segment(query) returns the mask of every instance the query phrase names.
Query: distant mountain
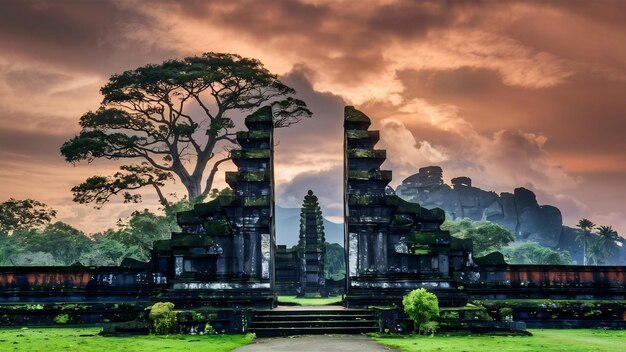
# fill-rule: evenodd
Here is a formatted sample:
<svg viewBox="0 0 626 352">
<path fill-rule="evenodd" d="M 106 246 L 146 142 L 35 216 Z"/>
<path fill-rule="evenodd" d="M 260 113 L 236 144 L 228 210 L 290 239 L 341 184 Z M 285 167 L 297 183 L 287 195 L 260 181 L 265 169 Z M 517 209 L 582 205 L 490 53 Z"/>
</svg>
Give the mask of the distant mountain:
<svg viewBox="0 0 626 352">
<path fill-rule="evenodd" d="M 300 227 L 300 208 L 287 208 L 276 206 L 275 210 L 276 214 L 276 232 L 277 244 L 284 245 L 288 247 L 294 246 L 298 243 Z M 324 218 L 325 240 L 330 243 L 338 243 L 343 247 L 344 240 L 343 242 L 344 233 L 343 224 L 334 223 Z"/>
</svg>

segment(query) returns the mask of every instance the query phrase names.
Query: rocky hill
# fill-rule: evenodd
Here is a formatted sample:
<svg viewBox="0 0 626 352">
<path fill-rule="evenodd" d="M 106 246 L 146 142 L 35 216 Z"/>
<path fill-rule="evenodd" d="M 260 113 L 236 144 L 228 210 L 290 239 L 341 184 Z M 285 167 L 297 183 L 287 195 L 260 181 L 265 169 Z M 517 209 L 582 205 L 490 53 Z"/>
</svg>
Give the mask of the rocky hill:
<svg viewBox="0 0 626 352">
<path fill-rule="evenodd" d="M 583 256 L 581 244 L 576 241 L 579 230 L 563 225 L 561 210 L 551 205 L 539 205 L 533 192 L 524 188 L 516 188 L 513 193 L 503 192 L 499 194 L 472 186 L 472 180 L 467 177 L 459 177 L 451 179 L 451 186 L 443 182 L 443 170 L 438 166 L 420 168 L 418 173 L 406 178 L 396 190 L 397 195 L 407 200 L 418 203 L 422 206 L 428 208 L 440 208 L 445 211 L 447 217 L 453 219 L 466 217 L 476 221 L 487 220 L 501 225 L 510 230 L 519 241 L 533 241 L 550 248 L 569 251 L 573 259 L 578 263 L 582 263 Z M 619 254 L 609 262 L 616 263 L 624 261 L 626 251 L 623 247 Z"/>
</svg>

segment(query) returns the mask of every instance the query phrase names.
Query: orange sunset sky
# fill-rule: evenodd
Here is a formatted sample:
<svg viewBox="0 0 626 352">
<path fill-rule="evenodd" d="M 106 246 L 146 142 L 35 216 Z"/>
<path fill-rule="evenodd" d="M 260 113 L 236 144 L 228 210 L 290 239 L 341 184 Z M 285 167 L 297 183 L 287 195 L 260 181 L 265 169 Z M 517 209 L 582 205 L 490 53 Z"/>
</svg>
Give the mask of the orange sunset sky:
<svg viewBox="0 0 626 352">
<path fill-rule="evenodd" d="M 522 186 L 535 190 L 539 203 L 559 206 L 568 226 L 585 216 L 600 225 L 611 225 L 624 236 L 626 229 L 626 1 L 322 1 L 138 1 L 0 0 L 0 202 L 10 197 L 39 199 L 60 212 L 58 218 L 88 232 L 102 231 L 137 208 L 158 208 L 155 196 L 146 191 L 143 204 L 127 205 L 117 200 L 99 209 L 73 203 L 70 188 L 92 175 L 113 173 L 119 164 L 108 160 L 74 166 L 65 162 L 59 152 L 60 145 L 79 131 L 78 119 L 85 111 L 97 109 L 101 99 L 98 91 L 110 75 L 150 63 L 213 51 L 258 58 L 306 101 L 315 116 L 295 126 L 277 131 L 276 163 L 277 201 L 280 206 L 298 207 L 307 189 L 312 188 L 320 198 L 323 213 L 338 222 L 341 214 L 342 115 L 343 105 L 354 105 L 372 117 L 374 128 L 382 130 L 378 147 L 388 149 L 385 168 L 394 170 L 393 187 L 422 166 L 441 165 L 446 181 L 457 176 L 470 176 L 477 187 L 500 192 Z M 182 187 L 173 184 L 167 191 L 182 194 Z M 224 185 L 222 171 L 217 186 Z"/>
</svg>

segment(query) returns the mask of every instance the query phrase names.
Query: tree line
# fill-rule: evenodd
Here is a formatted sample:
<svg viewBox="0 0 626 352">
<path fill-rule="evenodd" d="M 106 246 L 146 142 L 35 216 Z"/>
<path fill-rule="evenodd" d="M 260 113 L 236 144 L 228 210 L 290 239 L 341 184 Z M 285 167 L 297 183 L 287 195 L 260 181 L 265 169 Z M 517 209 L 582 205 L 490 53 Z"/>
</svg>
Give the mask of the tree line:
<svg viewBox="0 0 626 352">
<path fill-rule="evenodd" d="M 468 218 L 453 220 L 446 220 L 441 228 L 450 231 L 451 235 L 463 239 L 470 238 L 473 242 L 474 256 L 479 257 L 498 251 L 502 253 L 509 264 L 541 264 L 564 265 L 573 264 L 572 256 L 568 251 L 552 249 L 530 241 L 515 241 L 514 235 L 507 229 L 497 224 L 487 221 L 474 221 Z M 580 230 L 576 240 L 582 248 L 584 261 L 582 265 L 601 265 L 616 261 L 614 258 L 625 242 L 611 226 L 597 226 L 588 219 L 581 219 L 577 226 Z"/>
<path fill-rule="evenodd" d="M 176 224 L 175 213 L 190 208 L 191 203 L 186 200 L 173 204 L 161 215 L 156 214 L 147 210 L 135 211 L 127 219 L 119 220 L 116 227 L 90 235 L 61 221 L 55 221 L 56 211 L 38 201 L 30 199 L 20 200 L 10 199 L 0 204 L 0 265 L 21 266 L 44 265 L 72 265 L 78 263 L 89 266 L 118 266 L 124 258 L 131 258 L 141 261 L 149 260 L 153 242 L 162 239 L 170 238 L 171 232 L 180 230 Z"/>
</svg>

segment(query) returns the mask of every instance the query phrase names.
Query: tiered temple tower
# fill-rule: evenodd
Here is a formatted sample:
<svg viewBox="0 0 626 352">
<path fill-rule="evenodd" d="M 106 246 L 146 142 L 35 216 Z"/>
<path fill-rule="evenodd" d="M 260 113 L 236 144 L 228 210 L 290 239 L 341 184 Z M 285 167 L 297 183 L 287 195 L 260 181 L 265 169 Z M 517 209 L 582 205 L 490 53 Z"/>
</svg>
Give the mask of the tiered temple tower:
<svg viewBox="0 0 626 352">
<path fill-rule="evenodd" d="M 300 289 L 299 296 L 304 296 L 316 294 L 326 296 L 325 287 L 324 264 L 325 250 L 324 241 L 325 243 L 323 220 L 321 209 L 317 198 L 310 189 L 304 199 L 301 210 L 300 233 L 298 247 L 299 259 L 301 263 L 300 276 Z"/>
<path fill-rule="evenodd" d="M 160 271 L 170 273 L 168 279 L 171 288 L 167 295 L 173 300 L 188 304 L 272 306 L 274 298 L 274 250 L 275 244 L 274 221 L 273 142 L 273 118 L 270 106 L 261 108 L 246 118 L 245 123 L 249 130 L 238 132 L 236 137 L 242 149 L 231 151 L 231 157 L 239 171 L 226 173 L 226 181 L 233 190 L 233 194 L 224 194 L 209 202 L 196 205 L 193 210 L 177 213 L 177 220 L 184 232 L 173 233 L 171 240 L 156 241 L 155 246 L 155 258 Z"/>
<path fill-rule="evenodd" d="M 442 304 L 458 304 L 460 299 L 451 284 L 450 271 L 451 237 L 449 232 L 440 230 L 445 214 L 440 208 L 429 210 L 401 199 L 395 195 L 387 195 L 385 190 L 392 177 L 391 171 L 379 169 L 386 158 L 386 151 L 373 149 L 379 138 L 379 131 L 368 131 L 371 121 L 366 115 L 349 105 L 345 110 L 344 133 L 344 184 L 345 244 L 347 263 L 347 291 L 344 303 L 349 306 L 364 306 L 374 304 L 401 304 L 402 296 L 412 289 L 423 287 L 436 292 Z M 455 264 L 462 265 L 463 258 L 454 258 Z"/>
</svg>

